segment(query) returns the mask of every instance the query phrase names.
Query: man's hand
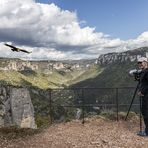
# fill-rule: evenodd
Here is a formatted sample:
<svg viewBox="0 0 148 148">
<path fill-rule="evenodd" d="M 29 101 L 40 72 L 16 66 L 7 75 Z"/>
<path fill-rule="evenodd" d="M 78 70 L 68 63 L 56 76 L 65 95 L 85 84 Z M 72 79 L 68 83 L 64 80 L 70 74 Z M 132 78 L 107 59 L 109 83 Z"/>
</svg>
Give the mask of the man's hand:
<svg viewBox="0 0 148 148">
<path fill-rule="evenodd" d="M 139 96 L 144 96 L 141 92 L 140 90 L 138 93 Z"/>
</svg>

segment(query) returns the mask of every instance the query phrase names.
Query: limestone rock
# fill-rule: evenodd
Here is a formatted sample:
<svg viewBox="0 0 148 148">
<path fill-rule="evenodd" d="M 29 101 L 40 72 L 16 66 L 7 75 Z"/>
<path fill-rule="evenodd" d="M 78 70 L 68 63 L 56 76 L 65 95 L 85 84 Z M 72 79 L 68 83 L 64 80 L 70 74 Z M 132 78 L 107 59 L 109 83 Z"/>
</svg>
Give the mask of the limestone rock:
<svg viewBox="0 0 148 148">
<path fill-rule="evenodd" d="M 1 127 L 6 126 L 17 126 L 23 128 L 37 128 L 37 127 L 34 120 L 34 109 L 31 100 L 29 92 L 27 89 L 28 88 L 18 88 L 10 86 L 1 86 L 0 89 L 0 125 Z"/>
<path fill-rule="evenodd" d="M 148 57 L 148 52 L 144 51 L 142 52 L 140 49 L 138 50 L 133 51 L 129 52 L 131 51 L 127 52 L 129 51 L 125 52 L 120 52 L 112 53 L 104 54 L 100 55 L 96 63 L 100 65 L 105 65 L 114 63 L 119 62 L 119 63 L 124 62 L 130 61 L 131 62 L 137 61 L 138 58 L 142 56 Z"/>
</svg>

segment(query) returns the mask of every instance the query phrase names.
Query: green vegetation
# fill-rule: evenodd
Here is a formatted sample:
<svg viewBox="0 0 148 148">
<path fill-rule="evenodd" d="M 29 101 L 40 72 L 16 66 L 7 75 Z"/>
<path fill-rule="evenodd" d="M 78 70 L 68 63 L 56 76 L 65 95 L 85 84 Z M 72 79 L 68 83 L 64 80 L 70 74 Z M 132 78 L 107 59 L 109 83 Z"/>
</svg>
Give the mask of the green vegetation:
<svg viewBox="0 0 148 148">
<path fill-rule="evenodd" d="M 44 128 L 50 125 L 51 124 L 50 121 L 50 117 L 46 116 L 42 116 L 39 114 L 38 113 L 35 117 L 35 122 L 37 126 L 37 128 L 41 128 L 44 127 Z"/>
<path fill-rule="evenodd" d="M 39 133 L 43 130 L 39 129 L 34 129 L 20 128 L 13 126 L 11 127 L 6 127 L 0 128 L 0 139 L 8 139 L 8 140 L 20 138 L 22 137 L 25 138 L 28 136 L 31 136 Z"/>
<path fill-rule="evenodd" d="M 135 86 L 134 78 L 129 77 L 128 73 L 129 71 L 130 70 L 136 68 L 135 63 L 127 62 L 123 63 L 117 63 L 106 65 L 105 67 L 99 68 L 99 74 L 95 76 L 97 77 L 86 79 L 84 81 L 80 81 L 72 86 L 73 87 L 105 87 L 113 87 L 130 86 Z"/>
<path fill-rule="evenodd" d="M 93 65 L 86 70 L 82 72 L 80 71 L 74 71 L 76 72 L 71 74 L 76 76 L 74 77 L 76 78 L 74 78 L 68 82 L 69 84 L 70 85 L 78 83 L 82 81 L 86 81 L 88 79 L 93 79 L 99 75 L 100 73 L 101 75 L 101 73 L 104 69 L 97 65 Z M 76 74 L 78 73 L 82 73 L 80 75 Z"/>
<path fill-rule="evenodd" d="M 113 120 L 117 120 L 117 116 L 116 112 L 108 111 L 105 111 L 101 112 L 99 116 L 102 116 L 108 119 Z M 126 112 L 119 112 L 118 115 L 119 120 L 125 120 L 125 118 L 127 114 Z M 140 118 L 137 116 L 139 115 L 134 112 L 129 112 L 128 119 L 130 119 L 130 120 L 134 118 Z"/>
<path fill-rule="evenodd" d="M 0 73 L 0 81 L 1 83 L 10 84 L 16 86 L 31 86 L 36 87 L 42 89 L 53 88 L 66 87 L 70 85 L 81 81 L 89 78 L 93 78 L 99 74 L 101 70 L 102 69 L 97 68 L 97 66 L 93 66 L 86 70 L 76 70 L 65 72 L 64 70 L 58 71 L 57 70 L 49 71 L 48 73 L 44 73 L 39 71 L 34 71 L 30 70 L 24 71 L 9 71 L 1 70 Z"/>
</svg>

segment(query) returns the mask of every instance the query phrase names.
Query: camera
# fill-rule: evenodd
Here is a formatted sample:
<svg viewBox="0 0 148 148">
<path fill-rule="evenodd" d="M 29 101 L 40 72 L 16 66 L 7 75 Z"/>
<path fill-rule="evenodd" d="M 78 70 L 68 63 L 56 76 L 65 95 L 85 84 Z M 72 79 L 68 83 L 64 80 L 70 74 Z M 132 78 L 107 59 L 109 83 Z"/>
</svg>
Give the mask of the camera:
<svg viewBox="0 0 148 148">
<path fill-rule="evenodd" d="M 134 70 L 130 70 L 129 73 L 130 76 L 134 76 L 135 80 L 138 81 L 140 80 L 140 76 L 142 72 L 142 70 L 138 69 L 140 70 L 136 69 L 132 69 Z"/>
</svg>

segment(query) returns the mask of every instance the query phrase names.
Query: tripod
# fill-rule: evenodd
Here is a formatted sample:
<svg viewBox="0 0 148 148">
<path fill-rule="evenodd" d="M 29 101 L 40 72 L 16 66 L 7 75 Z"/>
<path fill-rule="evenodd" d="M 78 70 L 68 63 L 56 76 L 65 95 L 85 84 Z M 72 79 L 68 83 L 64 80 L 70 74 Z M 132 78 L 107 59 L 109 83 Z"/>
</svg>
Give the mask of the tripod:
<svg viewBox="0 0 148 148">
<path fill-rule="evenodd" d="M 138 89 L 140 84 L 140 81 L 138 81 L 138 83 L 133 96 L 132 99 L 131 103 L 128 110 L 125 120 L 126 121 L 129 114 L 131 108 L 136 95 Z M 140 104 L 140 126 L 139 124 L 140 128 L 139 134 L 143 133 L 142 132 L 142 116 L 141 112 L 142 104 L 142 97 L 139 98 Z"/>
</svg>

